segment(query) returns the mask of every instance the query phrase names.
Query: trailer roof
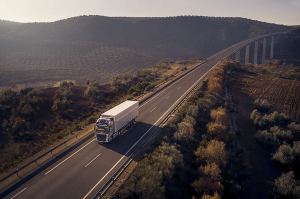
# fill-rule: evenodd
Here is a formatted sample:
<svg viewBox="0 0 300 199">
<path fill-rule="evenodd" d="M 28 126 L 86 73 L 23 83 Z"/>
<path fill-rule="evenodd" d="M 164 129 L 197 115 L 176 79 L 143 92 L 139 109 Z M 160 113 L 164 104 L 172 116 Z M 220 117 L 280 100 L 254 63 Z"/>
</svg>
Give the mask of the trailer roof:
<svg viewBox="0 0 300 199">
<path fill-rule="evenodd" d="M 109 116 L 115 116 L 122 112 L 123 111 L 127 109 L 127 108 L 139 103 L 138 101 L 132 101 L 128 100 L 116 106 L 102 114 L 102 115 Z"/>
</svg>

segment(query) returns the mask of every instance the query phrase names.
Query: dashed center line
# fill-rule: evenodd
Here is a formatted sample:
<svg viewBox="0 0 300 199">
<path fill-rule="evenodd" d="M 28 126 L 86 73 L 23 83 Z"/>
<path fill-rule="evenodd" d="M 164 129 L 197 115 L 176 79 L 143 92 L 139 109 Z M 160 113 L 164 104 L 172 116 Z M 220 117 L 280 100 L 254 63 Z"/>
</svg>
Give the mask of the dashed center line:
<svg viewBox="0 0 300 199">
<path fill-rule="evenodd" d="M 100 156 L 103 154 L 101 153 L 99 154 L 95 157 L 89 162 L 83 167 L 87 167 Z"/>
<path fill-rule="evenodd" d="M 50 170 L 43 175 L 45 175 L 49 174 L 51 172 L 59 166 L 69 159 L 73 156 L 75 155 L 83 149 L 88 145 L 94 141 L 94 139 L 92 139 L 92 140 L 82 147 L 67 158 L 58 164 Z"/>
<path fill-rule="evenodd" d="M 151 114 L 157 107 L 155 107 L 151 110 L 150 109 Z"/>
<path fill-rule="evenodd" d="M 14 199 L 15 198 L 25 191 L 27 188 L 26 186 L 25 188 L 24 188 L 15 195 L 9 199 Z"/>
</svg>

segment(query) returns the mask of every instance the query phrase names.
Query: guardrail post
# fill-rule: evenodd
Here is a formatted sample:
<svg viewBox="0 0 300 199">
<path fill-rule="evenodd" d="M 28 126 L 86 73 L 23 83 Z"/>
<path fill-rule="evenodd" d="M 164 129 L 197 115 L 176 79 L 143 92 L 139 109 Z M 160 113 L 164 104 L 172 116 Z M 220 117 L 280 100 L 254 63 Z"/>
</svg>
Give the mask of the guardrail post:
<svg viewBox="0 0 300 199">
<path fill-rule="evenodd" d="M 21 177 L 19 175 L 19 167 L 17 167 L 17 169 L 16 174 L 19 179 L 21 179 Z"/>
</svg>

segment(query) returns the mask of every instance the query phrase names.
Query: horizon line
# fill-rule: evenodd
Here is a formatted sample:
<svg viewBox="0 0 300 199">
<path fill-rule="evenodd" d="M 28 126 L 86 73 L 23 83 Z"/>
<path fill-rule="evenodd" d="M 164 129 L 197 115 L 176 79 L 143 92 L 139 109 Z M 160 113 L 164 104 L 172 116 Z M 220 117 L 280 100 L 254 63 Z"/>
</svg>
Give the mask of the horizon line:
<svg viewBox="0 0 300 199">
<path fill-rule="evenodd" d="M 0 21 L 10 22 L 14 23 L 27 24 L 46 23 L 53 23 L 57 22 L 74 18 L 83 17 L 87 17 L 94 16 L 112 18 L 144 18 L 148 19 L 157 18 L 163 18 L 182 17 L 198 17 L 217 18 L 225 18 L 244 19 L 259 22 L 271 24 L 289 26 L 299 26 L 300 24 L 289 25 L 276 23 L 272 22 L 260 21 L 260 20 L 243 17 L 229 16 L 216 16 L 198 15 L 182 15 L 164 16 L 113 16 L 97 15 L 93 15 L 83 14 L 85 15 L 80 15 L 63 18 L 51 21 L 31 21 L 23 22 L 0 18 Z"/>
</svg>

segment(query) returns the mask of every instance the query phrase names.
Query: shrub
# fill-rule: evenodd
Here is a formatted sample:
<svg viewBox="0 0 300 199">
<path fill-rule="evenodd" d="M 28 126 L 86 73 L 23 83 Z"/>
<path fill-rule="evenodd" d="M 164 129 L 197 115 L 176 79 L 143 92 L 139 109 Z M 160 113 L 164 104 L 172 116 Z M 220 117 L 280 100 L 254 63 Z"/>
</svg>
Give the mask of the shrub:
<svg viewBox="0 0 300 199">
<path fill-rule="evenodd" d="M 275 111 L 269 114 L 264 114 L 257 109 L 255 109 L 251 112 L 250 117 L 251 121 L 252 120 L 255 125 L 261 128 L 265 128 L 269 127 L 273 125 L 277 125 L 281 127 L 286 127 L 289 121 L 289 119 L 285 114 Z"/>
<path fill-rule="evenodd" d="M 285 165 L 288 165 L 293 167 L 297 169 L 300 165 L 299 163 L 300 159 L 300 141 L 296 141 L 298 142 L 294 142 L 292 146 L 285 144 L 281 145 L 274 154 L 273 157 L 273 159 Z"/>
<path fill-rule="evenodd" d="M 153 153 L 146 155 L 144 159 L 140 162 L 135 171 L 129 178 L 126 182 L 126 186 L 122 187 L 119 192 L 119 196 L 122 198 L 165 198 L 165 180 L 173 175 L 176 166 L 183 164 L 183 157 L 182 155 L 175 145 L 173 145 L 163 142 L 159 147 L 155 149 Z"/>
<path fill-rule="evenodd" d="M 277 137 L 267 130 L 262 130 L 264 131 L 258 131 L 256 134 L 256 139 L 261 142 L 266 144 L 267 145 L 271 146 L 276 145 L 277 145 L 281 142 L 277 139 Z"/>
<path fill-rule="evenodd" d="M 228 121 L 228 118 L 225 108 L 219 107 L 216 109 L 211 110 L 210 116 L 212 120 L 218 123 L 226 125 Z"/>
<path fill-rule="evenodd" d="M 197 192 L 201 194 L 207 193 L 209 194 L 213 194 L 217 192 L 220 193 L 222 192 L 224 188 L 222 184 L 219 180 L 215 180 L 209 177 L 205 176 L 204 176 L 202 177 L 201 177 L 192 184 L 194 185 L 192 185 Z"/>
<path fill-rule="evenodd" d="M 89 83 L 84 92 L 84 95 L 87 97 L 89 97 L 93 99 L 94 100 L 99 101 L 103 101 L 101 100 L 105 99 L 104 94 L 99 87 L 98 83 L 96 82 L 91 82 L 93 83 Z"/>
<path fill-rule="evenodd" d="M 212 137 L 216 136 L 217 137 L 222 137 L 226 130 L 226 126 L 220 123 L 212 122 L 211 122 L 207 124 L 207 131 Z"/>
<path fill-rule="evenodd" d="M 195 154 L 199 159 L 208 163 L 212 163 L 214 162 L 217 164 L 222 166 L 225 165 L 226 161 L 226 157 L 225 146 L 224 142 L 216 140 L 211 140 L 204 146 L 200 145 L 196 151 Z"/>
<path fill-rule="evenodd" d="M 194 105 L 191 105 L 188 107 L 187 114 L 194 118 L 197 118 L 199 110 L 198 106 Z"/>
<path fill-rule="evenodd" d="M 221 199 L 221 196 L 217 193 L 212 194 L 214 195 L 209 195 L 205 193 L 205 194 L 202 195 L 201 199 Z"/>
<path fill-rule="evenodd" d="M 294 159 L 294 156 L 292 147 L 289 146 L 291 145 L 284 144 L 282 145 L 280 145 L 280 146 L 276 152 L 274 154 L 272 158 L 273 159 L 280 162 L 280 163 L 285 164 L 291 164 Z"/>
<path fill-rule="evenodd" d="M 221 94 L 223 90 L 224 73 L 225 69 L 225 65 L 218 65 L 218 66 L 214 68 L 211 72 L 211 74 L 208 79 L 208 91 L 211 92 Z"/>
<path fill-rule="evenodd" d="M 52 107 L 53 112 L 57 114 L 59 116 L 63 118 L 70 118 L 74 111 L 72 108 L 73 108 L 73 100 L 71 99 L 73 94 L 72 91 L 73 93 L 72 89 L 74 85 L 72 82 L 62 82 L 58 90 L 55 95 Z"/>
<path fill-rule="evenodd" d="M 256 109 L 255 109 L 251 112 L 250 117 L 250 118 L 256 126 L 263 128 L 267 127 L 269 124 L 268 120 L 264 117 L 265 116 L 260 113 L 262 112 L 260 112 Z"/>
<path fill-rule="evenodd" d="M 293 138 L 292 133 L 290 130 L 285 130 L 283 129 L 278 127 L 278 126 L 274 126 L 270 128 L 270 132 L 274 135 L 281 141 L 288 141 L 292 139 Z"/>
<path fill-rule="evenodd" d="M 254 105 L 255 109 L 256 109 L 260 112 L 264 113 L 268 113 L 269 112 L 271 108 L 271 104 L 265 99 L 257 99 L 254 101 Z"/>
<path fill-rule="evenodd" d="M 189 117 L 191 116 L 186 116 L 181 123 L 178 124 L 178 129 L 174 136 L 176 140 L 190 140 L 194 138 L 194 132 L 195 134 L 194 126 L 196 123 L 194 119 L 195 118 Z"/>
<path fill-rule="evenodd" d="M 289 120 L 289 119 L 285 114 L 277 112 L 278 111 L 275 111 L 270 114 L 265 116 L 268 121 L 272 124 L 282 126 L 280 127 L 284 127 L 288 124 Z"/>
<path fill-rule="evenodd" d="M 294 173 L 295 172 L 291 171 L 287 173 L 284 173 L 279 177 L 275 179 L 274 186 L 274 191 L 275 195 L 287 198 L 295 198 L 295 199 L 300 197 L 300 184 L 295 179 Z"/>
<path fill-rule="evenodd" d="M 221 180 L 221 170 L 217 164 L 213 162 L 214 163 L 208 163 L 203 166 L 200 167 L 200 169 L 201 173 L 215 180 Z"/>
<path fill-rule="evenodd" d="M 289 130 L 286 130 L 282 129 L 277 126 L 273 126 L 275 127 L 271 127 L 270 130 L 257 131 L 256 138 L 260 141 L 268 145 L 277 145 L 284 142 L 285 141 L 291 141 L 293 137 L 292 134 L 293 133 Z"/>
<path fill-rule="evenodd" d="M 295 139 L 296 140 L 300 140 L 300 125 L 294 122 L 293 122 L 288 125 L 288 129 L 291 130 Z"/>
</svg>

